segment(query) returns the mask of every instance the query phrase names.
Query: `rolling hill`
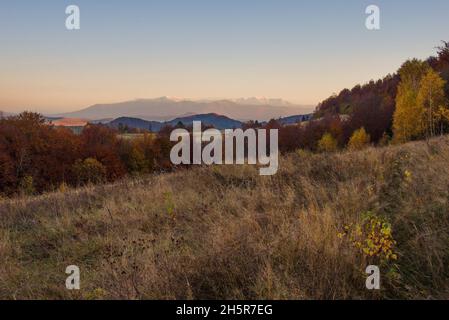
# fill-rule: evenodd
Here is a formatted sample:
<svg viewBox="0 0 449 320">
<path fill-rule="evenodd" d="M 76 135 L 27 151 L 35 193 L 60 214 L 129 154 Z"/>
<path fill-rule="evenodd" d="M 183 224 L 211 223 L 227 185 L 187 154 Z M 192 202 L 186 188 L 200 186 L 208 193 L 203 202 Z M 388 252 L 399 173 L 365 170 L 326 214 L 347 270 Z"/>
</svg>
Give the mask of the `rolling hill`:
<svg viewBox="0 0 449 320">
<path fill-rule="evenodd" d="M 117 128 L 120 126 L 127 126 L 128 128 L 143 129 L 149 130 L 155 132 L 157 132 L 166 125 L 174 127 L 180 123 L 187 127 L 192 126 L 193 121 L 201 121 L 203 125 L 208 126 L 212 126 L 217 129 L 221 130 L 226 129 L 240 128 L 242 126 L 242 122 L 228 118 L 228 117 L 212 113 L 208 114 L 202 114 L 176 118 L 170 121 L 163 122 L 143 120 L 143 119 L 127 117 L 121 117 L 114 120 L 109 123 L 110 126 Z"/>
<path fill-rule="evenodd" d="M 281 118 L 277 121 L 281 124 L 284 125 L 291 125 L 302 122 L 308 121 L 312 119 L 313 115 L 314 114 L 307 114 L 303 115 L 298 115 Z"/>
<path fill-rule="evenodd" d="M 225 116 L 214 113 L 205 114 L 193 115 L 185 117 L 176 118 L 166 123 L 172 126 L 176 126 L 178 123 L 182 123 L 185 126 L 192 126 L 193 121 L 201 121 L 203 125 L 212 126 L 217 129 L 230 129 L 239 128 L 242 126 L 242 122 L 229 118 Z"/>
<path fill-rule="evenodd" d="M 186 127 L 192 126 L 193 121 L 201 121 L 204 126 L 212 126 L 218 130 L 241 128 L 243 124 L 243 122 L 221 115 L 213 113 L 208 114 L 204 114 L 194 115 L 176 118 L 172 120 L 163 122 L 157 121 L 150 121 L 138 118 L 128 117 L 121 117 L 107 123 L 110 127 L 118 128 L 121 126 L 125 126 L 132 129 L 142 129 L 157 132 L 167 125 L 174 127 L 181 123 Z M 307 114 L 305 115 L 297 115 L 278 119 L 278 122 L 283 125 L 290 125 L 310 120 L 312 118 L 312 114 Z"/>
<path fill-rule="evenodd" d="M 153 132 L 157 132 L 162 128 L 164 124 L 163 122 L 143 120 L 144 119 L 129 117 L 121 117 L 116 119 L 115 119 L 108 123 L 106 124 L 109 126 L 117 129 L 121 127 L 126 127 L 131 129 L 135 129 L 148 130 Z"/>
</svg>

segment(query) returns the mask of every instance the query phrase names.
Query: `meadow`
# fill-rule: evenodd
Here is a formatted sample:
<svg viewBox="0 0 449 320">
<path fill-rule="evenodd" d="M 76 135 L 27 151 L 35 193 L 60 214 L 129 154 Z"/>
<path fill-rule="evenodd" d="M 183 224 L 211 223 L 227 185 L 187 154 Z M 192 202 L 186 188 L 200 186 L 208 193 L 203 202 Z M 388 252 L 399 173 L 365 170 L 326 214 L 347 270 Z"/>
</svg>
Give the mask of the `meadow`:
<svg viewBox="0 0 449 320">
<path fill-rule="evenodd" d="M 0 298 L 9 299 L 449 299 L 449 137 L 386 147 L 318 154 L 300 150 L 281 157 L 278 173 L 274 176 L 260 177 L 256 166 L 211 166 L 135 178 L 129 177 L 110 184 L 93 185 L 34 196 L 20 196 L 0 201 Z M 381 268 L 381 290 L 368 291 L 365 286 L 365 268 L 372 263 Z M 81 290 L 70 291 L 65 288 L 65 270 L 68 265 L 78 265 L 81 271 Z"/>
</svg>

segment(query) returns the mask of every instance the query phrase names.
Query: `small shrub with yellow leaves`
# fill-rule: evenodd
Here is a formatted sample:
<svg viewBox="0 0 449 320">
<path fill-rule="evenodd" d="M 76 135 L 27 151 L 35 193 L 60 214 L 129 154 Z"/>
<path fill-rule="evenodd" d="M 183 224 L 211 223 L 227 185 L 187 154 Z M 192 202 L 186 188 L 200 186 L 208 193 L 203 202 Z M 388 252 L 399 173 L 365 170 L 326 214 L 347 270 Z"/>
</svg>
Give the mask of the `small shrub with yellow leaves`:
<svg viewBox="0 0 449 320">
<path fill-rule="evenodd" d="M 391 224 L 384 218 L 377 216 L 371 212 L 363 214 L 362 222 L 357 224 L 352 224 L 345 226 L 343 232 L 338 233 L 338 237 L 342 239 L 348 239 L 352 245 L 359 250 L 361 254 L 367 258 L 379 258 L 383 261 L 393 260 L 397 260 L 398 257 L 394 250 L 396 243 L 392 235 L 392 231 Z"/>
<path fill-rule="evenodd" d="M 317 149 L 318 147 L 318 151 L 323 152 L 335 152 L 338 148 L 338 143 L 334 137 L 329 133 L 327 133 L 322 136 L 322 137 L 318 142 Z"/>
<path fill-rule="evenodd" d="M 361 150 L 366 147 L 370 144 L 370 135 L 366 132 L 365 128 L 362 127 L 354 132 L 348 143 L 348 149 L 351 150 Z"/>
</svg>

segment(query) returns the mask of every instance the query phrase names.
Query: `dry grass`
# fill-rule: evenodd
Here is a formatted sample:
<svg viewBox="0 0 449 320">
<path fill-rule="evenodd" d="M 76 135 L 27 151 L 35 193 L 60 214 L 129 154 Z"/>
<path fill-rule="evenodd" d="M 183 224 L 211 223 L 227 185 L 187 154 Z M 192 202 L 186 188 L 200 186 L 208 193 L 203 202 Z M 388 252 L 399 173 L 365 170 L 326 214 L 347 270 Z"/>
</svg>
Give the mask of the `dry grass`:
<svg viewBox="0 0 449 320">
<path fill-rule="evenodd" d="M 256 168 L 248 166 L 205 167 L 137 180 L 128 180 L 112 185 L 99 186 L 27 198 L 0 201 L 0 298 L 13 299 L 233 299 L 310 299 L 449 298 L 449 138 L 433 140 L 430 145 L 421 142 L 392 147 L 329 155 L 315 155 L 302 152 L 283 157 L 278 174 L 272 177 L 260 177 Z M 337 236 L 344 226 L 359 223 L 367 211 L 391 221 L 398 260 L 390 261 L 364 255 L 346 239 Z M 365 269 L 368 264 L 380 264 L 382 273 L 382 290 L 374 292 L 365 289 Z M 81 267 L 81 290 L 76 292 L 65 290 L 65 267 L 73 264 Z"/>
</svg>

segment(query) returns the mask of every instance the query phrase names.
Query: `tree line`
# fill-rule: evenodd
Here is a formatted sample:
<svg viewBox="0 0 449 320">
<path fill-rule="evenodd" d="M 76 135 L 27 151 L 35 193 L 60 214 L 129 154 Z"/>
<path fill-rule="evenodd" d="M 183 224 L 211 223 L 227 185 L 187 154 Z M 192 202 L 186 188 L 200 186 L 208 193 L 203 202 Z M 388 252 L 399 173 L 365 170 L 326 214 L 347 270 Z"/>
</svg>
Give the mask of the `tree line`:
<svg viewBox="0 0 449 320">
<path fill-rule="evenodd" d="M 19 115 L 0 119 L 0 194 L 11 196 L 20 193 L 31 194 L 60 189 L 66 186 L 79 186 L 88 183 L 110 182 L 128 175 L 170 170 L 171 166 L 169 156 L 171 144 L 167 136 L 144 134 L 141 139 L 122 139 L 115 130 L 103 125 L 87 125 L 79 136 L 66 128 L 56 127 L 47 122 L 43 116 L 36 113 L 24 112 Z"/>
<path fill-rule="evenodd" d="M 300 148 L 316 151 L 331 151 L 346 147 L 353 149 L 369 144 L 382 145 L 389 143 L 401 143 L 414 140 L 429 138 L 449 132 L 449 43 L 444 41 L 442 46 L 438 47 L 438 55 L 424 61 L 413 59 L 405 62 L 395 74 L 389 75 L 377 81 L 373 80 L 364 85 L 358 85 L 351 89 L 346 89 L 320 103 L 316 109 L 313 120 L 302 126 L 283 127 L 280 132 L 280 145 L 284 152 Z"/>
</svg>

